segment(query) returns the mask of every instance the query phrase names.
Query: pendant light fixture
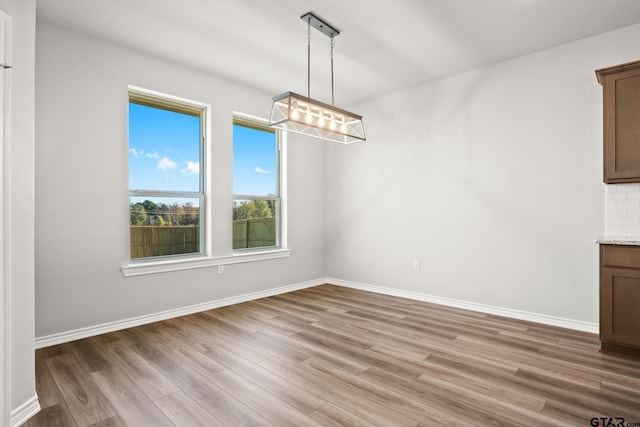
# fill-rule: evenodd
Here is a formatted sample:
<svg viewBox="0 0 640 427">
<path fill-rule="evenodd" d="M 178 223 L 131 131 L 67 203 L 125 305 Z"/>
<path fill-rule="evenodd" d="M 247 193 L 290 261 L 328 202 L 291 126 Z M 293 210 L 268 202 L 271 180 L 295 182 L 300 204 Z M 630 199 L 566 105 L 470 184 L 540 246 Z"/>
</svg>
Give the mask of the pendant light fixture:
<svg viewBox="0 0 640 427">
<path fill-rule="evenodd" d="M 334 107 L 333 51 L 335 42 L 334 38 L 339 35 L 339 31 L 310 12 L 301 16 L 301 19 L 307 23 L 308 64 L 307 81 L 307 97 L 291 92 L 286 92 L 273 98 L 273 103 L 269 126 L 338 143 L 345 144 L 366 140 L 362 116 Z M 330 60 L 331 66 L 331 105 L 310 98 L 310 62 L 311 40 L 311 26 L 330 38 L 331 42 Z"/>
</svg>

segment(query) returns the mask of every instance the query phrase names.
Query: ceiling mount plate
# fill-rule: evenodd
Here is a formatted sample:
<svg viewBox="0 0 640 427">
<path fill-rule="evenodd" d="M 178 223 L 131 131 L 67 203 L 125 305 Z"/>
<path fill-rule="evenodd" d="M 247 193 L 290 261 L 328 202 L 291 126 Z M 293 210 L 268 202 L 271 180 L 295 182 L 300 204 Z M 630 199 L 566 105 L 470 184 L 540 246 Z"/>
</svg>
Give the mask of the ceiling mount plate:
<svg viewBox="0 0 640 427">
<path fill-rule="evenodd" d="M 340 32 L 332 26 L 324 21 L 320 18 L 315 15 L 311 12 L 309 12 L 301 16 L 301 18 L 304 22 L 308 23 L 313 27 L 328 37 L 332 38 L 340 34 Z"/>
</svg>

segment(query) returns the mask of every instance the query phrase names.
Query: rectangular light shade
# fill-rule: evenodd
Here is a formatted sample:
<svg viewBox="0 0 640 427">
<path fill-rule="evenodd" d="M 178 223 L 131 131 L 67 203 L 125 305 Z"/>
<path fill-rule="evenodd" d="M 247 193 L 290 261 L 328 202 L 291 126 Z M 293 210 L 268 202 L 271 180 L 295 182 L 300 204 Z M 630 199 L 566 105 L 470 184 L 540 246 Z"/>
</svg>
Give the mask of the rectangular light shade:
<svg viewBox="0 0 640 427">
<path fill-rule="evenodd" d="M 292 92 L 287 92 L 273 98 L 273 103 L 269 126 L 338 143 L 347 144 L 366 140 L 364 129 L 361 116 L 352 113 Z"/>
</svg>

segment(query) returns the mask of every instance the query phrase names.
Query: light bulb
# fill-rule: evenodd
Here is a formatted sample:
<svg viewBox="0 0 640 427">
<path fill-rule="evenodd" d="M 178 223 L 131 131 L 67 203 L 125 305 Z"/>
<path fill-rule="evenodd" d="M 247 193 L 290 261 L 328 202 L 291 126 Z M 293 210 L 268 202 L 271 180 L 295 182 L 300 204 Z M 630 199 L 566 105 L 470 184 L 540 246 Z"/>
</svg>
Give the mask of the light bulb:
<svg viewBox="0 0 640 427">
<path fill-rule="evenodd" d="M 345 134 L 347 133 L 347 129 L 348 129 L 346 124 L 342 124 L 340 127 L 340 132 Z"/>
<path fill-rule="evenodd" d="M 300 113 L 298 109 L 293 109 L 291 115 L 294 120 L 298 120 L 300 117 Z"/>
<path fill-rule="evenodd" d="M 324 127 L 326 124 L 326 122 L 323 116 L 321 116 L 318 120 L 317 124 L 319 125 L 317 126 Z"/>
<path fill-rule="evenodd" d="M 306 123 L 311 124 L 313 121 L 313 117 L 311 113 L 309 112 L 307 112 L 305 116 L 305 121 Z"/>
<path fill-rule="evenodd" d="M 329 129 L 333 131 L 335 131 L 337 127 L 337 125 L 335 121 L 333 120 L 331 120 L 329 124 Z"/>
</svg>

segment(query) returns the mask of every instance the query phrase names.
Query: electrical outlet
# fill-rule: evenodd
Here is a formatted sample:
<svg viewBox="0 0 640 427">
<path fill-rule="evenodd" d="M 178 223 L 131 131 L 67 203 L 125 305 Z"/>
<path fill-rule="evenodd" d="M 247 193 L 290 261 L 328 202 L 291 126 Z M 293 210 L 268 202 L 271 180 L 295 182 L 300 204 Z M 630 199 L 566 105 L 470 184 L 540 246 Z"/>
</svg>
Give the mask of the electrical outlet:
<svg viewBox="0 0 640 427">
<path fill-rule="evenodd" d="M 421 268 L 421 261 L 418 259 L 414 259 L 413 264 L 414 271 L 415 270 L 420 270 Z"/>
<path fill-rule="evenodd" d="M 218 274 L 220 274 L 220 275 L 224 273 L 224 265 L 218 265 L 217 270 L 218 270 Z"/>
</svg>

